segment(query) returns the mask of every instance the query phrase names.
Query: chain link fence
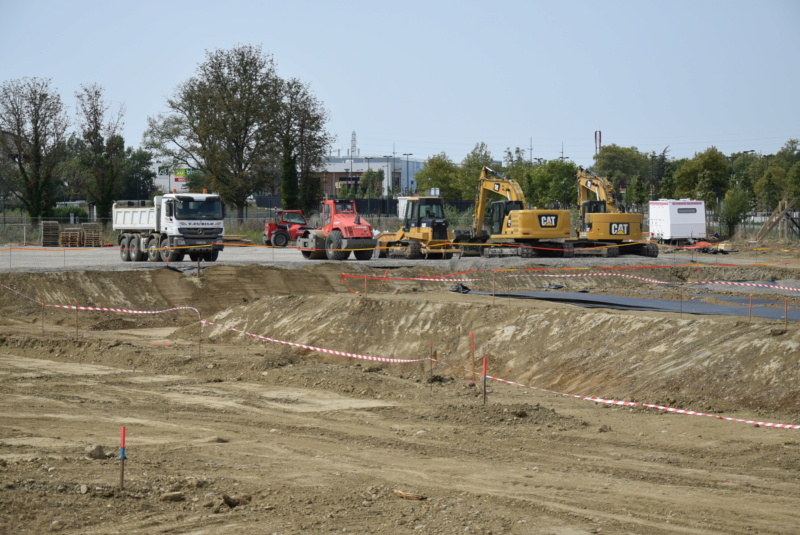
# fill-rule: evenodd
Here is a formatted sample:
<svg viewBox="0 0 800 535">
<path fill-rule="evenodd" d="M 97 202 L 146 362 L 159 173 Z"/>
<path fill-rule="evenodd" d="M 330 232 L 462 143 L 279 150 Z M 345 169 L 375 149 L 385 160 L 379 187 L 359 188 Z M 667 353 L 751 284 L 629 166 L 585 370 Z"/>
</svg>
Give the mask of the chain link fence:
<svg viewBox="0 0 800 535">
<path fill-rule="evenodd" d="M 4 213 L 0 218 L 0 244 L 42 245 L 43 240 L 42 226 L 40 222 L 35 223 L 26 215 Z M 250 240 L 254 243 L 260 243 L 265 223 L 275 217 L 278 208 L 258 208 L 248 207 L 243 220 L 229 215 L 225 220 L 225 234 L 230 236 L 235 235 Z M 103 243 L 116 244 L 117 233 L 113 231 L 110 219 L 98 219 L 91 221 L 85 217 L 71 217 L 69 218 L 46 218 L 47 221 L 58 221 L 60 233 L 72 229 L 80 229 L 83 223 L 95 222 L 101 225 Z M 739 226 L 735 239 L 746 240 L 754 240 L 771 213 L 754 213 L 748 215 L 743 223 Z M 393 214 L 366 214 L 362 216 L 378 231 L 396 231 L 401 227 L 402 219 Z M 794 241 L 799 239 L 797 229 L 787 221 L 778 225 L 764 239 Z M 473 222 L 471 210 L 467 212 L 448 211 L 447 215 L 450 229 L 468 230 Z M 707 217 L 707 236 L 722 235 L 722 230 L 713 212 L 708 212 Z M 319 214 L 313 213 L 307 216 L 309 226 L 322 226 Z M 800 212 L 794 212 L 788 215 L 795 220 L 800 222 Z M 577 210 L 572 209 L 573 229 L 577 222 Z M 645 214 L 645 231 L 647 231 L 647 214 Z"/>
</svg>

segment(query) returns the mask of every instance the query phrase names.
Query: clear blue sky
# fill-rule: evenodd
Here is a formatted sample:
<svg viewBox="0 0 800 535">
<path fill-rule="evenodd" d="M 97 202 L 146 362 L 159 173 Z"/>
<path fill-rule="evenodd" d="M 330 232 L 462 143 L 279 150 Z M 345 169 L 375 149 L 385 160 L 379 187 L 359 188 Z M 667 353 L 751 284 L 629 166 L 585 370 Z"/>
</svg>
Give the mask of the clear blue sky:
<svg viewBox="0 0 800 535">
<path fill-rule="evenodd" d="M 713 145 L 726 154 L 747 149 L 772 155 L 790 138 L 800 138 L 800 0 L 653 1 L 635 0 L 576 1 L 437 0 L 396 2 L 304 0 L 224 1 L 88 1 L 0 0 L 0 51 L 0 81 L 32 76 L 50 78 L 72 110 L 80 84 L 99 83 L 114 107 L 125 104 L 125 144 L 139 147 L 147 118 L 165 111 L 164 100 L 205 61 L 205 51 L 245 44 L 259 45 L 274 57 L 281 77 L 304 80 L 330 113 L 328 129 L 337 139 L 333 147 L 345 155 L 355 130 L 361 156 L 410 153 L 421 159 L 443 152 L 458 163 L 480 142 L 485 142 L 495 158 L 501 160 L 506 148 L 522 147 L 535 158 L 553 159 L 563 154 L 580 165 L 592 165 L 595 131 L 601 130 L 603 143 L 659 152 L 668 146 L 671 157 L 690 157 Z"/>
</svg>

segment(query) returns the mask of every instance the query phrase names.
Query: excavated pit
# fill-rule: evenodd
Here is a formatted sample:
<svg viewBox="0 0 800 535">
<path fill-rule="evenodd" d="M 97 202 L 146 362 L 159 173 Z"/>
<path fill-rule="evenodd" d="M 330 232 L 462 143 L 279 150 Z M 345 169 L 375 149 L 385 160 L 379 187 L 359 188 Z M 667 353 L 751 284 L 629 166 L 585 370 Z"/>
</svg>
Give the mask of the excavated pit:
<svg viewBox="0 0 800 535">
<path fill-rule="evenodd" d="M 356 277 L 343 278 L 339 266 L 328 263 L 295 270 L 261 266 L 214 266 L 198 274 L 167 269 L 132 272 L 66 272 L 54 274 L 4 274 L 0 280 L 7 289 L 0 293 L 3 332 L 12 337 L 15 324 L 43 322 L 65 332 L 120 331 L 144 339 L 165 336 L 156 328 L 173 329 L 168 339 L 190 343 L 241 343 L 244 348 L 260 343 L 270 354 L 287 353 L 322 360 L 333 358 L 353 364 L 358 361 L 274 343 L 261 342 L 218 326 L 201 328 L 195 311 L 179 310 L 156 315 L 108 311 L 79 311 L 38 306 L 36 299 L 48 304 L 111 308 L 132 311 L 155 311 L 187 306 L 198 310 L 202 319 L 271 339 L 385 359 L 422 359 L 437 353 L 437 373 L 467 377 L 474 366 L 469 335 L 473 333 L 478 361 L 487 356 L 490 375 L 544 389 L 607 398 L 642 401 L 706 411 L 740 409 L 800 414 L 798 349 L 800 334 L 780 321 L 755 318 L 595 309 L 587 310 L 564 304 L 493 297 L 492 291 L 584 292 L 588 295 L 718 302 L 732 291 L 729 287 L 679 288 L 678 283 L 702 280 L 787 280 L 794 272 L 778 268 L 707 268 L 701 272 L 683 267 L 636 272 L 637 278 L 601 275 L 565 279 L 534 271 L 477 272 L 444 281 L 434 280 L 447 272 L 431 268 L 355 271 Z M 778 312 L 784 303 L 782 295 L 759 288 L 759 298 Z M 456 293 L 449 289 L 465 278 L 469 287 L 489 293 L 482 295 Z M 654 284 L 644 279 L 665 281 L 671 284 Z"/>
</svg>

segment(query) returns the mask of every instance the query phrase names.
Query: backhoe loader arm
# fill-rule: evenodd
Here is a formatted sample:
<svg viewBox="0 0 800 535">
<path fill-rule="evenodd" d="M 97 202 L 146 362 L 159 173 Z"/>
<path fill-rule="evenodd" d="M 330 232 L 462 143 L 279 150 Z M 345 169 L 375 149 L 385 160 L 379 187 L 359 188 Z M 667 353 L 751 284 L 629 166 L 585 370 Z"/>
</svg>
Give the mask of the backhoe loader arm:
<svg viewBox="0 0 800 535">
<path fill-rule="evenodd" d="M 473 220 L 472 236 L 480 236 L 482 232 L 485 212 L 488 200 L 489 193 L 492 192 L 503 196 L 510 201 L 521 201 L 523 208 L 527 208 L 524 194 L 521 188 L 517 182 L 487 167 L 483 167 L 478 184 Z"/>
<path fill-rule="evenodd" d="M 616 204 L 616 193 L 611 183 L 608 179 L 593 174 L 579 167 L 577 176 L 578 186 L 578 203 L 580 207 L 585 201 L 594 200 L 606 201 L 606 211 L 610 213 L 615 213 L 619 211 Z"/>
</svg>

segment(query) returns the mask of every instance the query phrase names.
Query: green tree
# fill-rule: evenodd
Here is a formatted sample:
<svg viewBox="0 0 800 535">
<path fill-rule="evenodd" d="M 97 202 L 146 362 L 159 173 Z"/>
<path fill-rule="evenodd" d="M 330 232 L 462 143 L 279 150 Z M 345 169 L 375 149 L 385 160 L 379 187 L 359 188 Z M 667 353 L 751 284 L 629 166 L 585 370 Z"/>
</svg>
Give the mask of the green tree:
<svg viewBox="0 0 800 535">
<path fill-rule="evenodd" d="M 670 173 L 670 162 L 668 156 L 669 147 L 666 147 L 661 153 L 657 154 L 653 152 L 649 155 L 650 165 L 650 171 L 645 184 L 649 184 L 652 188 L 652 196 L 648 190 L 648 201 L 657 195 L 667 198 L 660 194 L 663 183 Z"/>
<path fill-rule="evenodd" d="M 770 211 L 774 210 L 777 206 L 779 201 L 786 195 L 789 189 L 786 178 L 786 172 L 780 167 L 770 165 L 765 173 L 755 184 L 754 189 L 759 204 L 763 210 Z"/>
<path fill-rule="evenodd" d="M 72 132 L 64 145 L 64 157 L 56 169 L 57 183 L 57 199 L 66 201 L 88 200 L 88 184 L 91 178 L 89 169 L 82 164 L 80 156 L 84 151 L 84 141 Z"/>
<path fill-rule="evenodd" d="M 281 97 L 279 111 L 277 118 L 278 140 L 282 161 L 293 159 L 298 166 L 298 172 L 287 176 L 288 169 L 282 165 L 281 180 L 289 179 L 298 181 L 298 203 L 306 212 L 319 204 L 322 198 L 322 188 L 318 172 L 322 167 L 323 158 L 328 149 L 332 139 L 325 129 L 329 115 L 322 105 L 313 95 L 308 86 L 296 79 L 291 79 L 280 84 Z"/>
<path fill-rule="evenodd" d="M 82 142 L 78 156 L 80 163 L 86 170 L 88 178 L 87 184 L 88 200 L 96 203 L 97 217 L 104 222 L 110 220 L 113 203 L 120 198 L 123 188 L 125 150 L 123 138 L 118 134 L 122 123 L 123 108 L 109 115 L 109 107 L 104 98 L 102 89 L 98 84 L 81 85 L 81 91 L 76 93 L 79 131 Z"/>
<path fill-rule="evenodd" d="M 638 175 L 628 181 L 625 198 L 626 203 L 630 204 L 629 209 L 633 209 L 642 212 L 645 205 L 649 199 L 649 194 L 647 184 Z"/>
<path fill-rule="evenodd" d="M 277 170 L 279 166 L 285 169 L 286 161 L 281 162 L 277 120 L 282 114 L 283 83 L 277 74 L 272 57 L 264 55 L 260 47 L 244 45 L 228 50 L 218 50 L 206 53 L 206 60 L 198 66 L 196 75 L 180 85 L 173 96 L 166 101 L 169 113 L 148 119 L 148 127 L 145 133 L 145 147 L 168 159 L 203 171 L 225 201 L 236 206 L 238 218 L 243 218 L 248 196 L 265 188 L 269 183 L 269 173 Z M 295 162 L 295 154 L 289 154 Z"/>
<path fill-rule="evenodd" d="M 483 167 L 492 167 L 493 161 L 491 154 L 486 144 L 482 142 L 476 144 L 474 148 L 462 161 L 461 166 L 457 170 L 455 184 L 459 196 L 454 198 L 463 200 L 475 198 L 478 180 Z"/>
<path fill-rule="evenodd" d="M 128 147 L 125 152 L 125 156 L 123 168 L 123 189 L 122 198 L 127 199 L 150 199 L 153 195 L 155 191 L 155 173 L 152 169 L 153 159 L 152 153 L 143 149 L 135 149 Z M 193 191 L 202 191 L 202 189 L 209 189 L 207 185 Z M 191 180 L 196 173 L 191 173 L 186 180 Z"/>
<path fill-rule="evenodd" d="M 202 170 L 195 170 L 191 172 L 187 171 L 186 182 L 185 180 L 184 187 L 191 192 L 199 193 L 205 190 L 209 191 L 213 189 L 213 186 L 209 177 Z"/>
<path fill-rule="evenodd" d="M 659 192 L 658 198 L 670 199 L 675 197 L 675 190 L 676 188 L 672 168 L 668 167 L 663 178 L 660 183 Z"/>
<path fill-rule="evenodd" d="M 531 161 L 525 158 L 525 150 L 518 147 L 513 152 L 509 149 L 506 149 L 504 160 L 505 167 L 503 172 L 520 185 L 526 193 L 526 201 L 528 196 L 527 192 L 531 183 L 533 175 L 532 171 L 533 167 Z"/>
<path fill-rule="evenodd" d="M 696 155 L 678 168 L 674 174 L 676 194 L 681 197 L 690 197 L 704 200 L 707 205 L 713 205 L 725 195 L 729 185 L 729 170 L 727 158 L 714 146 L 701 153 Z"/>
<path fill-rule="evenodd" d="M 295 210 L 300 208 L 299 185 L 298 178 L 297 161 L 296 156 L 289 152 L 284 152 L 282 156 L 281 175 L 282 179 L 281 184 L 281 195 L 282 205 L 284 209 Z"/>
<path fill-rule="evenodd" d="M 769 165 L 779 167 L 787 171 L 800 161 L 800 140 L 794 139 L 789 139 L 784 145 L 774 156 Z"/>
<path fill-rule="evenodd" d="M 9 157 L 12 162 L 0 176 L 5 191 L 18 199 L 35 223 L 42 216 L 50 215 L 55 204 L 57 171 L 65 156 L 65 135 L 68 125 L 68 119 L 61 98 L 49 79 L 26 78 L 4 82 L 0 88 L 0 149 L 4 157 Z"/>
<path fill-rule="evenodd" d="M 727 238 L 733 238 L 737 228 L 744 220 L 750 208 L 751 201 L 748 194 L 741 186 L 737 186 L 730 189 L 725 196 L 720 209 L 720 222 L 723 228 Z"/>
<path fill-rule="evenodd" d="M 359 196 L 362 198 L 377 198 L 381 196 L 381 187 L 383 180 L 383 171 L 380 170 L 369 169 L 361 175 L 359 186 Z"/>
<path fill-rule="evenodd" d="M 787 191 L 791 199 L 800 199 L 800 161 L 792 166 L 786 176 Z"/>
<path fill-rule="evenodd" d="M 641 152 L 635 147 L 626 148 L 612 144 L 603 147 L 594 157 L 594 170 L 597 174 L 606 178 L 616 186 L 627 185 L 627 181 L 637 176 L 644 177 L 651 166 L 649 157 Z"/>
<path fill-rule="evenodd" d="M 451 200 L 457 200 L 462 199 L 461 192 L 458 186 L 457 180 L 458 168 L 449 158 L 444 152 L 440 154 L 430 157 L 425 161 L 417 173 L 415 178 L 419 188 L 423 191 L 433 188 L 440 188 L 440 194 L 444 199 Z"/>
</svg>

